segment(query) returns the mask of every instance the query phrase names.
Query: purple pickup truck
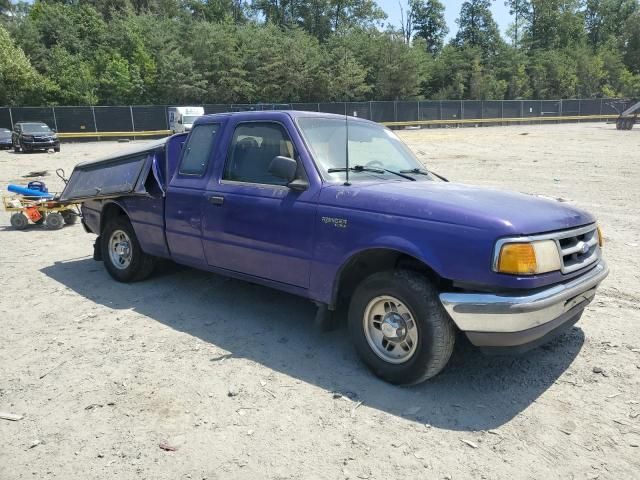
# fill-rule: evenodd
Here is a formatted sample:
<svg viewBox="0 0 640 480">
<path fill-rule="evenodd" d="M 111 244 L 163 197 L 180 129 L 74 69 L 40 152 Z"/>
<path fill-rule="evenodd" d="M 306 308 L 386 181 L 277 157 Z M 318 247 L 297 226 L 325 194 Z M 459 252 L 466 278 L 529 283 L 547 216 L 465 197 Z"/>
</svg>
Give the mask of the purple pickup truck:
<svg viewBox="0 0 640 480">
<path fill-rule="evenodd" d="M 435 376 L 449 361 L 459 331 L 482 350 L 499 353 L 524 351 L 542 343 L 575 324 L 609 270 L 601 255 L 602 235 L 592 215 L 569 205 L 532 196 L 452 183 L 427 170 L 391 130 L 369 121 L 328 114 L 288 111 L 267 111 L 200 116 L 191 132 L 144 144 L 140 149 L 77 165 L 61 199 L 82 202 L 84 229 L 98 235 L 93 252 L 116 281 L 139 281 L 150 275 L 158 258 L 265 285 L 308 298 L 318 306 L 317 323 L 329 326 L 333 312 L 343 304 L 348 310 L 348 328 L 358 354 L 376 375 L 395 384 L 414 384 Z"/>
</svg>

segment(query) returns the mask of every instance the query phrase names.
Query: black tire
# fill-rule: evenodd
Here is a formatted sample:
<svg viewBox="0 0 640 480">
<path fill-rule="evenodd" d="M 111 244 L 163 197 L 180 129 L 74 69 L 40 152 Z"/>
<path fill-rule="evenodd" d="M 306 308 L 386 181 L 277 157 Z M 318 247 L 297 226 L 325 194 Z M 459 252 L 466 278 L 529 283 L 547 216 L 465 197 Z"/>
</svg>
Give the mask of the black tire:
<svg viewBox="0 0 640 480">
<path fill-rule="evenodd" d="M 68 211 L 64 211 L 60 212 L 63 218 L 65 224 L 70 225 L 72 225 L 76 223 L 78 218 L 78 215 L 74 212 L 70 210 L 66 210 Z"/>
<path fill-rule="evenodd" d="M 54 212 L 46 215 L 44 223 L 46 227 L 51 230 L 57 230 L 63 228 L 64 224 L 64 219 L 61 213 Z"/>
<path fill-rule="evenodd" d="M 622 118 L 618 118 L 616 121 L 616 129 L 618 130 L 622 130 L 623 128 L 624 120 Z"/>
<path fill-rule="evenodd" d="M 156 261 L 155 257 L 149 255 L 143 252 L 138 241 L 133 228 L 127 217 L 119 216 L 110 220 L 104 228 L 101 234 L 101 240 L 100 244 L 103 262 L 108 272 L 115 280 L 126 283 L 140 281 L 148 277 L 153 271 Z M 120 267 L 115 264 L 110 253 L 110 245 L 112 236 L 119 231 L 124 232 L 129 239 L 130 259 L 128 265 L 124 268 Z"/>
<path fill-rule="evenodd" d="M 453 323 L 439 301 L 437 290 L 425 276 L 414 272 L 403 270 L 374 273 L 359 284 L 351 299 L 348 318 L 349 330 L 357 352 L 361 358 L 374 374 L 391 383 L 402 385 L 413 385 L 426 380 L 438 374 L 447 365 L 453 350 L 455 339 L 455 329 Z M 417 345 L 411 356 L 402 363 L 391 363 L 380 357 L 369 343 L 365 331 L 364 318 L 367 306 L 377 298 L 390 296 L 400 301 L 409 310 L 417 328 Z"/>
<path fill-rule="evenodd" d="M 23 230 L 27 228 L 29 224 L 29 221 L 26 215 L 21 212 L 11 214 L 10 222 L 13 227 L 18 230 Z"/>
<path fill-rule="evenodd" d="M 58 146 L 59 147 L 54 147 L 54 152 L 59 153 L 60 151 L 60 147 Z"/>
</svg>

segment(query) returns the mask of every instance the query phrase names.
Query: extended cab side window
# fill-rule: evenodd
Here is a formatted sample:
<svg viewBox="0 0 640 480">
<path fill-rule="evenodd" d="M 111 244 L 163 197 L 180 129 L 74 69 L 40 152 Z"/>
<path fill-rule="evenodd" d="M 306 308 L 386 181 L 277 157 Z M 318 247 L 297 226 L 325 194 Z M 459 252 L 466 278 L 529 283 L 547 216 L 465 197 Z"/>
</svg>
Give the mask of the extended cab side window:
<svg viewBox="0 0 640 480">
<path fill-rule="evenodd" d="M 269 122 L 252 122 L 237 125 L 232 140 L 222 180 L 227 180 L 250 183 L 273 185 L 285 185 L 289 182 L 269 174 L 269 167 L 274 157 L 279 156 L 285 156 L 291 158 L 296 158 L 296 154 L 291 140 L 283 126 L 277 123 Z"/>
<path fill-rule="evenodd" d="M 217 134 L 220 124 L 202 124 L 194 127 L 183 149 L 182 156 L 179 167 L 178 173 L 182 175 L 192 175 L 201 176 L 205 173 L 210 156 L 215 147 Z"/>
</svg>

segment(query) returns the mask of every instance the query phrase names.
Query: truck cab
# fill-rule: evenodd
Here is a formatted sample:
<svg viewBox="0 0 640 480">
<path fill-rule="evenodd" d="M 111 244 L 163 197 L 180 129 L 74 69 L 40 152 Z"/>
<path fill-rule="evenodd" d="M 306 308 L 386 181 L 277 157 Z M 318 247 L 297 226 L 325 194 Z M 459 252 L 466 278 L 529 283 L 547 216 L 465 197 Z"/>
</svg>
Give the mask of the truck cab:
<svg viewBox="0 0 640 480">
<path fill-rule="evenodd" d="M 269 111 L 200 116 L 188 134 L 178 134 L 132 151 L 76 166 L 61 200 L 81 201 L 85 229 L 97 235 L 94 253 L 116 281 L 139 281 L 151 274 L 156 258 L 166 258 L 185 265 L 273 287 L 306 298 L 318 305 L 317 322 L 325 326 L 341 304 L 348 310 L 348 328 L 358 354 L 377 376 L 396 384 L 414 384 L 437 375 L 447 364 L 459 333 L 487 352 L 521 352 L 539 345 L 577 322 L 609 270 L 602 257 L 602 236 L 593 215 L 569 205 L 532 196 L 447 182 L 428 171 L 391 130 L 369 121 L 322 113 Z"/>
</svg>

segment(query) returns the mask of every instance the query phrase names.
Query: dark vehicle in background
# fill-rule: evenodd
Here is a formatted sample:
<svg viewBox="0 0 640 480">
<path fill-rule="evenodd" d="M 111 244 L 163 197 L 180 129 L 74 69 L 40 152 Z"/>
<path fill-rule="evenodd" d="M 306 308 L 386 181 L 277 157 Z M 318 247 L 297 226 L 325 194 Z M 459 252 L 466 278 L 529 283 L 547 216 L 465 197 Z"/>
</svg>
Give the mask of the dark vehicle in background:
<svg viewBox="0 0 640 480">
<path fill-rule="evenodd" d="M 0 149 L 10 149 L 12 146 L 12 135 L 10 130 L 4 128 L 0 128 Z"/>
<path fill-rule="evenodd" d="M 56 132 L 43 122 L 19 122 L 14 125 L 12 135 L 12 144 L 15 152 L 27 152 L 37 150 L 45 150 L 52 149 L 56 152 L 60 152 L 60 143 Z"/>
</svg>

